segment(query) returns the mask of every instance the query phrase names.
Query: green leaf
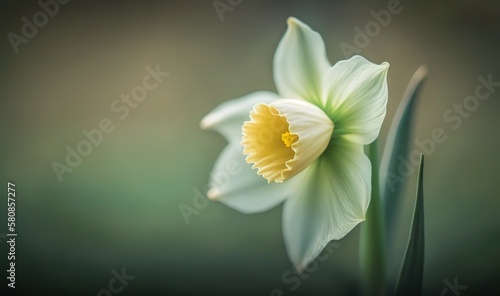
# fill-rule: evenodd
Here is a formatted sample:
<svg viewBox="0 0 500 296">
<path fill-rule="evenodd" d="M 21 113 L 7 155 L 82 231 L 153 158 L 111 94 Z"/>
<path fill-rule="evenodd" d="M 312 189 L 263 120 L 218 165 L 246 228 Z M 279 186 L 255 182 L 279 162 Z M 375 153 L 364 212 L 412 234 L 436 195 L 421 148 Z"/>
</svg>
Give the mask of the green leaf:
<svg viewBox="0 0 500 296">
<path fill-rule="evenodd" d="M 366 216 L 366 221 L 361 224 L 360 241 L 359 243 L 361 283 L 362 289 L 362 295 L 367 296 L 377 296 L 384 295 L 386 290 L 385 267 L 384 227 L 383 222 L 382 202 L 380 194 L 378 170 L 379 157 L 378 152 L 378 140 L 376 140 L 368 146 L 368 155 L 372 165 L 372 188 L 370 204 Z"/>
<path fill-rule="evenodd" d="M 380 179 L 381 193 L 384 203 L 385 227 L 387 241 L 386 246 L 390 248 L 392 244 L 391 243 L 393 227 L 398 224 L 396 220 L 399 209 L 402 199 L 402 195 L 406 179 L 399 170 L 402 158 L 407 160 L 410 152 L 413 120 L 419 93 L 423 85 L 428 72 L 426 65 L 421 65 L 414 74 L 408 85 L 402 100 L 396 112 L 390 128 L 380 166 Z"/>
<path fill-rule="evenodd" d="M 424 264 L 424 250 L 425 246 L 424 229 L 424 204 L 423 183 L 424 155 L 421 154 L 419 174 L 418 179 L 416 203 L 415 206 L 411 231 L 403 265 L 401 269 L 399 279 L 396 295 L 407 296 L 417 296 L 422 295 L 423 272 Z"/>
</svg>

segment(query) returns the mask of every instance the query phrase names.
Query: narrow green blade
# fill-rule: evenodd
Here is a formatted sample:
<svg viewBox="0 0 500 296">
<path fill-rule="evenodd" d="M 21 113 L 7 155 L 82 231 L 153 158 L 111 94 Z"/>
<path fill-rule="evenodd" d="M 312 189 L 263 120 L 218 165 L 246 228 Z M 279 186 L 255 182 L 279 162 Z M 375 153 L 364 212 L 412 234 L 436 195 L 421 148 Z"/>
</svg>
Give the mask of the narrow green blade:
<svg viewBox="0 0 500 296">
<path fill-rule="evenodd" d="M 386 282 L 384 233 L 382 201 L 380 195 L 378 169 L 379 158 L 378 149 L 378 140 L 376 140 L 368 146 L 368 155 L 372 165 L 372 186 L 371 199 L 366 216 L 366 221 L 361 224 L 360 238 L 359 245 L 360 258 L 359 262 L 360 266 L 361 288 L 363 296 L 378 296 L 385 295 L 386 289 Z"/>
<path fill-rule="evenodd" d="M 402 100 L 396 112 L 390 128 L 380 165 L 380 183 L 381 193 L 384 205 L 385 225 L 386 238 L 387 240 L 386 245 L 389 249 L 391 245 L 392 232 L 394 225 L 399 225 L 396 221 L 399 207 L 401 203 L 403 190 L 408 175 L 407 171 L 400 171 L 404 161 L 410 162 L 409 157 L 412 136 L 412 126 L 416 103 L 418 99 L 418 96 L 427 75 L 427 66 L 421 65 L 414 74 L 408 85 Z"/>
<path fill-rule="evenodd" d="M 424 250 L 425 246 L 424 229 L 424 202 L 423 185 L 424 155 L 421 153 L 420 166 L 418 180 L 416 201 L 411 231 L 404 261 L 401 269 L 396 295 L 407 296 L 418 296 L 422 295 L 423 272 L 424 264 Z"/>
</svg>

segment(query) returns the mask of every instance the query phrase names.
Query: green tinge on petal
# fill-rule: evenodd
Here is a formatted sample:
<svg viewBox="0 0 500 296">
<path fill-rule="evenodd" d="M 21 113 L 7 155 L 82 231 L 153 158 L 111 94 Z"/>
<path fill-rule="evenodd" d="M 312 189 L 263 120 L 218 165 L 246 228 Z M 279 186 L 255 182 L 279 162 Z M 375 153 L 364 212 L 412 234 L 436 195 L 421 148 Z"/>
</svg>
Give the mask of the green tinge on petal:
<svg viewBox="0 0 500 296">
<path fill-rule="evenodd" d="M 355 143 L 366 145 L 374 141 L 378 136 L 382 124 L 386 114 L 386 110 L 388 94 L 387 83 L 387 72 L 389 65 L 387 62 L 380 65 L 374 64 L 360 56 L 355 56 L 347 60 L 340 61 L 331 68 L 326 75 L 324 84 L 322 105 L 324 110 L 332 119 L 335 125 L 336 129 L 334 136 L 341 136 Z"/>
<path fill-rule="evenodd" d="M 207 195 L 211 200 L 218 201 L 232 208 L 244 213 L 255 213 L 269 210 L 284 200 L 288 192 L 288 183 L 273 183 L 269 184 L 262 176 L 258 175 L 254 169 L 245 161 L 245 157 L 242 152 L 242 147 L 239 142 L 234 142 L 227 145 L 218 158 L 210 175 L 209 189 Z"/>
<path fill-rule="evenodd" d="M 275 84 L 281 97 L 307 100 L 317 105 L 320 103 L 323 77 L 331 66 L 326 55 L 325 45 L 321 36 L 307 25 L 295 18 L 291 17 L 288 20 L 288 29 L 279 44 L 274 56 L 274 61 L 273 68 Z"/>
<path fill-rule="evenodd" d="M 364 220 L 370 199 L 371 183 L 370 184 L 371 165 L 363 150 L 361 145 L 354 144 L 339 140 L 332 144 L 318 160 L 301 173 L 289 181 L 291 185 L 289 196 L 284 206 L 283 219 L 283 227 L 285 243 L 290 259 L 298 270 L 303 270 L 308 264 L 314 260 L 330 240 L 337 240 L 342 238 L 358 224 Z"/>
<path fill-rule="evenodd" d="M 239 143 L 241 140 L 241 128 L 244 122 L 249 119 L 249 113 L 253 106 L 258 103 L 270 103 L 280 98 L 276 94 L 264 91 L 260 91 L 239 98 L 224 102 L 213 110 L 201 120 L 200 125 L 202 129 L 211 130 L 215 130 L 224 136 L 228 142 L 235 142 Z"/>
</svg>

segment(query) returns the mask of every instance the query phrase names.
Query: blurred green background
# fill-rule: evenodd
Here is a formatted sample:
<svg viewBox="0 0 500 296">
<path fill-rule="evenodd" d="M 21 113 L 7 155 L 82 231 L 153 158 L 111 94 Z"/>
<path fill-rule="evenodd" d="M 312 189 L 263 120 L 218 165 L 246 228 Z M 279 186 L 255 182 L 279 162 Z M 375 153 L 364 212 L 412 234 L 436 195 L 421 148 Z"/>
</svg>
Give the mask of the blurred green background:
<svg viewBox="0 0 500 296">
<path fill-rule="evenodd" d="M 31 291 L 32 295 L 95 295 L 107 288 L 114 269 L 135 276 L 119 295 L 270 295 L 275 288 L 287 295 L 357 295 L 359 226 L 340 242 L 334 253 L 292 291 L 293 285 L 282 281 L 282 275 L 291 268 L 284 246 L 281 228 L 281 206 L 261 214 L 243 215 L 221 204 L 211 203 L 186 223 L 179 209 L 180 204 L 192 206 L 194 190 L 204 191 L 211 167 L 226 142 L 219 134 L 199 130 L 199 120 L 220 103 L 259 90 L 275 90 L 272 75 L 272 57 L 284 32 L 288 15 L 298 17 L 323 36 L 331 63 L 345 58 L 340 43 L 354 44 L 355 27 L 363 27 L 374 18 L 369 12 L 387 9 L 388 1 L 245 1 L 219 17 L 211 1 L 72 1 L 59 7 L 59 11 L 16 53 L 7 36 L 11 31 L 20 36 L 24 17 L 31 19 L 41 8 L 36 1 L 3 1 L 0 5 L 1 28 L 0 65 L 1 116 L 0 175 L 5 189 L 8 180 L 15 182 L 17 191 L 17 290 Z M 390 122 L 412 74 L 423 63 L 431 69 L 419 104 L 414 139 L 427 139 L 435 127 L 444 129 L 448 137 L 426 160 L 426 255 L 424 283 L 426 295 L 440 295 L 447 279 L 468 287 L 461 295 L 477 295 L 486 292 L 499 295 L 500 240 L 498 212 L 500 205 L 499 169 L 500 165 L 500 88 L 455 130 L 442 118 L 445 111 L 474 93 L 480 75 L 500 81 L 500 3 L 493 1 L 401 1 L 402 10 L 362 50 L 362 55 L 375 63 L 389 62 L 389 106 L 380 138 L 384 144 Z M 70 173 L 65 173 L 60 183 L 50 164 L 65 161 L 67 145 L 75 149 L 83 137 L 82 130 L 96 129 L 103 118 L 110 118 L 116 128 Z M 141 84 L 149 66 L 170 73 L 123 121 L 110 108 L 112 102 Z M 398 246 L 390 256 L 400 262 L 410 225 L 416 173 L 410 179 L 396 239 Z M 1 286 L 4 290 L 7 244 L 0 237 Z M 0 233 L 6 233 L 6 189 L 0 205 Z M 390 267 L 395 275 L 398 264 Z"/>
</svg>

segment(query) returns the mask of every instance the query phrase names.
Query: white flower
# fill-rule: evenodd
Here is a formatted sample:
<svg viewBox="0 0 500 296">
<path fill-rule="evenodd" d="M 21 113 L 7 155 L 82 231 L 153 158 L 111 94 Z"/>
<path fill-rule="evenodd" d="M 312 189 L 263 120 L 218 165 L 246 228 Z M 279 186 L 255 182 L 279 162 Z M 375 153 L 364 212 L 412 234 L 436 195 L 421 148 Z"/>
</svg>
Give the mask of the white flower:
<svg viewBox="0 0 500 296">
<path fill-rule="evenodd" d="M 286 200 L 283 211 L 283 232 L 288 255 L 298 270 L 302 270 L 318 255 L 329 241 L 341 239 L 359 223 L 363 221 L 370 201 L 371 187 L 371 163 L 363 151 L 363 145 L 371 144 L 377 137 L 386 113 L 387 97 L 387 63 L 376 65 L 359 56 L 338 62 L 332 68 L 326 56 L 324 43 L 320 35 L 295 18 L 288 18 L 288 29 L 278 46 L 274 59 L 274 78 L 279 95 L 268 92 L 257 92 L 222 104 L 205 117 L 201 123 L 202 128 L 218 131 L 230 142 L 221 154 L 212 171 L 208 196 L 244 213 L 254 213 L 267 210 Z M 217 182 L 214 176 L 225 168 L 228 163 L 239 163 L 242 170 L 228 182 Z"/>
</svg>

